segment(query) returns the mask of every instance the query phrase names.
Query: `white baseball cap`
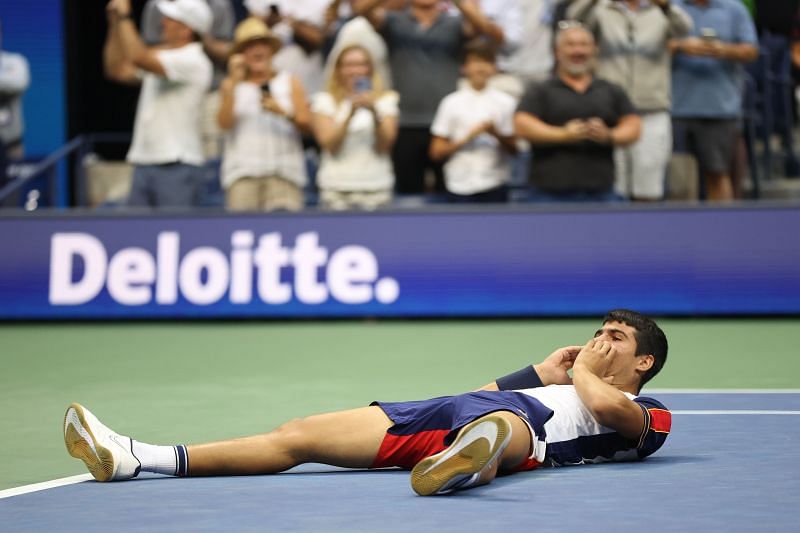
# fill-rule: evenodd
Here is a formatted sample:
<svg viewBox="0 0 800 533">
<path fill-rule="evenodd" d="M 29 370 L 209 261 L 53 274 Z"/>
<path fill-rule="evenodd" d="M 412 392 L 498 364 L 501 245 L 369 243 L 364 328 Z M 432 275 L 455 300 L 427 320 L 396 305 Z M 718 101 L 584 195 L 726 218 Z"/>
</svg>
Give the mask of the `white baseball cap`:
<svg viewBox="0 0 800 533">
<path fill-rule="evenodd" d="M 210 8 L 205 0 L 158 0 L 156 4 L 157 9 L 165 16 L 178 21 L 184 24 L 200 35 L 207 34 L 211 28 L 213 15 Z"/>
</svg>

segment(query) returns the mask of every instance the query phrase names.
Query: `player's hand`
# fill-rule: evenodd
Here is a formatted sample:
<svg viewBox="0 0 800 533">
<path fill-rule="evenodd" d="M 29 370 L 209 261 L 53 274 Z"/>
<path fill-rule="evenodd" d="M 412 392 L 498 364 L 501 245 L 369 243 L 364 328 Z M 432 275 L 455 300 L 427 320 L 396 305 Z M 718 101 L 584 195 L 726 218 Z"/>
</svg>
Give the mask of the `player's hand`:
<svg viewBox="0 0 800 533">
<path fill-rule="evenodd" d="M 565 385 L 572 384 L 572 379 L 568 372 L 573 366 L 576 358 L 582 347 L 580 346 L 567 346 L 556 350 L 540 363 L 533 366 L 542 381 L 544 385 L 556 384 Z"/>
<path fill-rule="evenodd" d="M 617 353 L 615 348 L 611 342 L 599 339 L 591 339 L 581 348 L 574 362 L 574 368 L 581 367 L 602 379 L 607 381 L 609 377 L 607 373 Z"/>
</svg>

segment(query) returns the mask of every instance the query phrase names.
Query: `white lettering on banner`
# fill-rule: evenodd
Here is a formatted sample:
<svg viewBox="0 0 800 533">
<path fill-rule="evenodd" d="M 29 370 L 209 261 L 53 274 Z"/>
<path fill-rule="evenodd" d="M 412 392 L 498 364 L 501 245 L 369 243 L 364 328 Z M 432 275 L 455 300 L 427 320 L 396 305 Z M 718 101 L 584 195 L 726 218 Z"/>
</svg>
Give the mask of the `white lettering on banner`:
<svg viewBox="0 0 800 533">
<path fill-rule="evenodd" d="M 52 305 L 78 305 L 90 302 L 106 287 L 109 295 L 116 302 L 129 306 L 150 304 L 153 300 L 160 305 L 175 305 L 180 295 L 193 305 L 212 305 L 227 295 L 232 304 L 248 304 L 253 301 L 254 284 L 259 300 L 271 305 L 290 303 L 293 296 L 301 303 L 311 305 L 321 304 L 332 298 L 341 303 L 353 305 L 368 303 L 373 300 L 389 305 L 399 298 L 400 288 L 396 280 L 389 277 L 379 278 L 379 261 L 370 249 L 357 245 L 348 245 L 329 253 L 327 248 L 320 246 L 318 232 L 299 233 L 292 248 L 283 245 L 281 233 L 274 232 L 262 235 L 256 240 L 252 231 L 240 230 L 231 235 L 230 258 L 220 249 L 204 246 L 191 249 L 182 258 L 180 252 L 180 234 L 176 232 L 161 232 L 157 237 L 155 256 L 145 248 L 133 247 L 120 249 L 110 259 L 102 242 L 93 235 L 85 233 L 56 233 L 51 237 L 49 300 Z"/>
</svg>

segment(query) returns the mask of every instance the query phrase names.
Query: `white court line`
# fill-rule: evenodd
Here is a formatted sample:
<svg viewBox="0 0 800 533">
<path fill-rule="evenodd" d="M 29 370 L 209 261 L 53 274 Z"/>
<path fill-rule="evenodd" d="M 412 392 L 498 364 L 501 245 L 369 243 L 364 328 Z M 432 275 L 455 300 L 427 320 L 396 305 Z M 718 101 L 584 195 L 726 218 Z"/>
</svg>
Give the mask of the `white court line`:
<svg viewBox="0 0 800 533">
<path fill-rule="evenodd" d="M 677 415 L 800 415 L 800 411 L 794 410 L 672 410 L 671 413 Z"/>
<path fill-rule="evenodd" d="M 29 493 L 55 488 L 68 485 L 74 484 L 93 479 L 92 475 L 87 473 L 79 475 L 67 477 L 49 481 L 17 487 L 0 491 L 0 499 L 2 499 Z"/>
</svg>

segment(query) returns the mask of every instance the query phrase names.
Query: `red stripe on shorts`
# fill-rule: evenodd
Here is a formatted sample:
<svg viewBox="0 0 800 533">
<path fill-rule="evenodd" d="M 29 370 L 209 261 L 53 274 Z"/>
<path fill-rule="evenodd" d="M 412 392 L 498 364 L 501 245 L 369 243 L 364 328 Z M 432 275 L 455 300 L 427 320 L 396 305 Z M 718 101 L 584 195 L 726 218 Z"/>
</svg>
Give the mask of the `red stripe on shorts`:
<svg viewBox="0 0 800 533">
<path fill-rule="evenodd" d="M 420 461 L 445 449 L 444 438 L 451 432 L 449 428 L 439 430 L 430 430 L 408 435 L 395 435 L 387 432 L 382 442 L 371 468 L 377 468 L 397 466 L 407 469 L 411 469 Z"/>
<path fill-rule="evenodd" d="M 540 467 L 542 463 L 534 459 L 530 458 L 526 458 L 524 461 L 517 466 L 511 469 L 511 472 L 520 472 L 529 471 Z"/>
</svg>

